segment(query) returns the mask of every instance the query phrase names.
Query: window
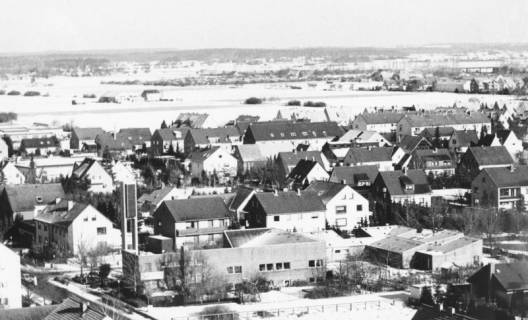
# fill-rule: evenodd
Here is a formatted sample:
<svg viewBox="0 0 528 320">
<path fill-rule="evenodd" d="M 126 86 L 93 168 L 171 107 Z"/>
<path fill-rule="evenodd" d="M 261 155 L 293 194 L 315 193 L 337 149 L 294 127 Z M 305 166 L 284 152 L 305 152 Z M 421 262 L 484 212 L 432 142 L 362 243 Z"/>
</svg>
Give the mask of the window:
<svg viewBox="0 0 528 320">
<path fill-rule="evenodd" d="M 228 266 L 230 267 L 227 267 L 227 273 L 232 274 L 234 271 L 232 266 Z"/>
<path fill-rule="evenodd" d="M 346 206 L 336 206 L 336 209 L 335 207 L 336 214 L 345 214 L 346 212 Z"/>
<path fill-rule="evenodd" d="M 92 217 L 91 221 L 92 219 L 92 221 L 96 221 L 96 217 L 94 217 L 96 216 Z"/>
<path fill-rule="evenodd" d="M 273 263 L 270 263 L 266 265 L 266 270 L 268 271 L 272 271 L 273 269 Z"/>
<path fill-rule="evenodd" d="M 39 231 L 41 228 L 41 224 L 40 223 L 37 224 L 38 226 Z"/>
<path fill-rule="evenodd" d="M 320 259 L 316 260 L 316 265 L 317 267 L 321 267 L 322 265 L 322 261 L 323 260 Z"/>
<path fill-rule="evenodd" d="M 101 228 L 97 228 L 97 234 L 100 235 L 106 235 L 106 227 L 99 227 Z"/>
<path fill-rule="evenodd" d="M 356 208 L 357 211 L 363 211 L 363 209 L 362 205 L 357 205 Z"/>
<path fill-rule="evenodd" d="M 335 253 L 338 254 L 342 251 L 338 249 L 339 250 L 335 250 Z"/>
<path fill-rule="evenodd" d="M 318 219 L 318 215 L 312 215 L 312 219 Z"/>
<path fill-rule="evenodd" d="M 44 231 L 47 231 L 48 229 L 47 225 L 44 225 Z"/>
<path fill-rule="evenodd" d="M 290 269 L 290 262 L 284 262 L 283 265 L 284 269 Z"/>
<path fill-rule="evenodd" d="M 308 265 L 310 267 L 315 267 L 315 260 L 309 260 Z"/>
<path fill-rule="evenodd" d="M 291 135 L 292 137 L 296 137 L 296 133 L 295 132 L 291 132 Z"/>
<path fill-rule="evenodd" d="M 235 266 L 234 268 L 234 272 L 240 274 L 242 273 L 242 266 Z"/>
<path fill-rule="evenodd" d="M 276 222 L 280 221 L 280 216 L 276 215 L 278 216 L 274 216 L 274 221 L 276 221 Z"/>
<path fill-rule="evenodd" d="M 85 222 L 89 221 L 88 220 L 88 217 L 86 217 L 82 220 Z"/>
<path fill-rule="evenodd" d="M 277 270 L 282 270 L 283 268 L 283 264 L 281 263 L 276 263 L 275 268 Z"/>
<path fill-rule="evenodd" d="M 339 219 L 336 219 L 336 225 L 339 227 L 347 226 L 347 219 L 343 218 Z"/>
<path fill-rule="evenodd" d="M 266 267 L 265 269 L 265 264 L 259 264 L 259 271 L 265 271 Z"/>
</svg>

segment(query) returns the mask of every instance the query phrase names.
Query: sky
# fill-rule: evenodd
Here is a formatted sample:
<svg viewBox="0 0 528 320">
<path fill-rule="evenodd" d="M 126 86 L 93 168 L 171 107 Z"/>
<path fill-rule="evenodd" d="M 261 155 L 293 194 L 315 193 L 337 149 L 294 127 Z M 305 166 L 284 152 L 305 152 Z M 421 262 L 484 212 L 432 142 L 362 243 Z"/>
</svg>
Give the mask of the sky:
<svg viewBox="0 0 528 320">
<path fill-rule="evenodd" d="M 85 50 L 160 48 L 181 49 L 218 48 L 285 48 L 330 46 L 345 47 L 374 46 L 385 47 L 453 43 L 473 43 L 528 42 L 528 1 L 521 0 L 282 0 L 6 0 L 0 0 L 0 52 L 78 51 Z"/>
</svg>

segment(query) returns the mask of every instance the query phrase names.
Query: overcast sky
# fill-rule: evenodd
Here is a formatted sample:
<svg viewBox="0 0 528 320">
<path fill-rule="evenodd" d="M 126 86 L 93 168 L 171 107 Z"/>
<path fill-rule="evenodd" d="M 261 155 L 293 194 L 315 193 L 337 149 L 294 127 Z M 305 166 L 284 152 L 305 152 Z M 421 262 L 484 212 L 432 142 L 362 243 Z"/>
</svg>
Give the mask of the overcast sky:
<svg viewBox="0 0 528 320">
<path fill-rule="evenodd" d="M 390 46 L 469 42 L 473 43 L 490 42 L 528 42 L 528 1 L 521 0 L 282 0 L 45 0 L 2 0 L 0 11 L 0 52 L 13 52 L 145 48 L 172 48 L 177 49 L 239 47 L 273 48 L 319 46 Z"/>
</svg>

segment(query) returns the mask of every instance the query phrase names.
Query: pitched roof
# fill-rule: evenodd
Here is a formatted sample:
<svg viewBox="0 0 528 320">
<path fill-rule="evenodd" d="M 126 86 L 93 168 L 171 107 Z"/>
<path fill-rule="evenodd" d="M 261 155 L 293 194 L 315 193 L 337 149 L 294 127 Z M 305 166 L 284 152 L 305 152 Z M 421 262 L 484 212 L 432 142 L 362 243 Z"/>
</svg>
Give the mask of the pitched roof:
<svg viewBox="0 0 528 320">
<path fill-rule="evenodd" d="M 318 181 L 314 181 L 303 191 L 308 192 L 313 192 L 317 194 L 325 204 L 329 202 L 332 199 L 340 192 L 348 186 L 340 183 L 328 182 Z"/>
<path fill-rule="evenodd" d="M 103 312 L 101 312 L 97 306 L 88 305 L 86 311 L 82 312 L 81 304 L 81 300 L 79 298 L 69 297 L 57 306 L 44 320 L 103 320 L 108 318 Z"/>
<path fill-rule="evenodd" d="M 323 156 L 320 151 L 297 151 L 293 152 L 278 152 L 278 158 L 282 164 L 283 168 L 288 169 L 288 167 L 296 165 L 301 160 L 310 160 L 315 161 L 324 167 Z"/>
<path fill-rule="evenodd" d="M 105 133 L 97 135 L 96 139 L 96 143 L 100 145 L 104 149 L 107 145 L 109 150 L 123 150 L 132 149 L 133 145 L 128 139 L 125 139 L 123 135 L 118 135 L 110 133 Z"/>
<path fill-rule="evenodd" d="M 57 305 L 46 305 L 44 306 L 39 306 L 22 308 L 10 309 L 4 309 L 0 310 L 0 319 L 5 320 L 42 320 L 57 308 Z"/>
<path fill-rule="evenodd" d="M 200 162 L 203 161 L 209 157 L 221 148 L 217 146 L 217 147 L 208 148 L 204 149 L 199 149 L 194 151 L 189 154 L 187 158 L 191 161 L 197 162 L 196 161 Z"/>
<path fill-rule="evenodd" d="M 53 137 L 35 138 L 26 138 L 21 140 L 21 146 L 25 147 L 26 148 L 40 148 L 53 147 L 58 145 L 58 140 L 54 135 Z"/>
<path fill-rule="evenodd" d="M 186 199 L 172 200 L 168 200 L 164 201 L 154 214 L 160 210 L 167 210 L 171 214 L 175 221 L 200 220 L 229 217 L 230 213 L 223 199 L 217 196 L 211 196 L 207 197 L 203 197 Z"/>
<path fill-rule="evenodd" d="M 455 130 L 454 129 L 453 127 L 438 127 L 437 126 L 440 137 L 445 136 L 451 136 Z M 425 128 L 420 134 L 420 135 L 425 137 L 431 139 L 436 137 L 436 128 Z"/>
<path fill-rule="evenodd" d="M 495 134 L 488 134 L 480 138 L 477 144 L 479 146 L 491 146 L 496 137 Z"/>
<path fill-rule="evenodd" d="M 505 144 L 504 143 L 513 132 L 514 136 L 516 134 L 511 130 L 497 130 L 496 133 L 496 135 L 499 140 L 501 144 Z"/>
<path fill-rule="evenodd" d="M 422 158 L 425 161 L 429 160 L 438 161 L 447 161 L 447 160 L 451 161 L 453 160 L 451 156 L 451 154 L 448 149 L 444 148 L 439 148 L 437 149 L 418 149 L 414 151 L 414 157 L 418 158 Z M 442 164 L 439 164 L 434 167 L 446 167 Z M 452 167 L 453 167 L 455 163 L 451 162 L 452 163 L 447 166 Z"/>
<path fill-rule="evenodd" d="M 302 122 L 280 121 L 273 121 L 269 122 L 259 122 L 251 123 L 247 130 L 246 135 L 250 132 L 255 141 L 282 140 L 302 139 L 327 138 L 334 138 L 340 136 L 343 132 L 336 122 Z"/>
<path fill-rule="evenodd" d="M 238 129 L 234 127 L 220 127 L 216 128 L 208 128 L 190 129 L 188 134 L 192 136 L 195 144 L 210 144 L 210 138 L 218 138 L 218 143 L 229 143 L 229 137 L 239 137 L 240 135 Z"/>
<path fill-rule="evenodd" d="M 501 264 L 495 264 L 495 271 L 493 274 L 497 280 L 506 291 L 517 290 L 528 290 L 528 262 L 524 261 L 509 263 Z"/>
<path fill-rule="evenodd" d="M 369 162 L 392 161 L 393 147 L 367 148 L 358 147 L 354 147 L 349 149 L 344 159 L 344 164 L 353 164 Z"/>
<path fill-rule="evenodd" d="M 289 178 L 298 183 L 302 183 L 304 180 L 312 170 L 318 163 L 315 161 L 301 159 L 297 164 L 291 171 L 289 175 Z"/>
<path fill-rule="evenodd" d="M 131 144 L 136 145 L 141 145 L 151 140 L 151 136 L 152 136 L 151 132 L 149 128 L 121 128 L 117 134 L 119 136 L 123 139 L 130 141 Z"/>
<path fill-rule="evenodd" d="M 368 165 L 366 166 L 354 166 L 350 167 L 346 166 L 334 167 L 330 180 L 334 182 L 340 182 L 344 181 L 348 184 L 357 184 L 357 182 L 366 180 L 367 179 L 372 183 L 373 183 L 379 171 L 378 167 L 375 165 Z"/>
<path fill-rule="evenodd" d="M 361 117 L 368 124 L 377 124 L 396 123 L 400 121 L 404 116 L 406 114 L 398 112 L 383 111 L 383 112 L 366 113 L 362 113 L 356 117 Z"/>
<path fill-rule="evenodd" d="M 407 121 L 411 127 L 443 127 L 451 125 L 464 124 L 473 124 L 490 123 L 490 120 L 484 113 L 476 112 L 467 113 L 463 112 L 446 113 L 430 112 L 424 112 L 426 113 L 407 114 L 403 117 L 401 121 Z"/>
<path fill-rule="evenodd" d="M 174 125 L 177 127 L 185 126 L 195 128 L 201 128 L 204 124 L 209 115 L 205 113 L 202 114 L 198 113 L 180 113 L 175 121 Z"/>
<path fill-rule="evenodd" d="M 400 147 L 405 151 L 408 152 L 413 152 L 420 144 L 425 143 L 431 147 L 433 147 L 432 146 L 431 142 L 426 139 L 426 138 L 422 136 L 419 136 L 403 135 L 398 145 Z"/>
<path fill-rule="evenodd" d="M 234 197 L 233 197 L 229 206 L 229 209 L 234 210 L 238 210 L 241 205 L 252 195 L 255 190 L 252 188 L 244 186 L 239 186 Z"/>
<path fill-rule="evenodd" d="M 17 212 L 33 210 L 36 205 L 44 205 L 56 200 L 58 198 L 63 198 L 65 194 L 61 184 L 59 183 L 53 183 L 51 184 L 34 184 L 12 185 L 6 185 L 5 188 L 9 203 L 13 212 Z"/>
<path fill-rule="evenodd" d="M 241 144 L 243 145 L 238 145 L 236 146 L 237 152 L 243 162 L 265 161 L 267 160 L 267 157 L 262 154 L 261 150 L 260 145 L 252 144 Z"/>
<path fill-rule="evenodd" d="M 454 134 L 456 138 L 457 142 L 458 145 L 467 146 L 469 146 L 478 142 L 478 138 L 477 133 L 475 130 L 458 130 L 453 133 Z"/>
<path fill-rule="evenodd" d="M 307 212 L 324 211 L 325 207 L 321 199 L 311 192 L 301 192 L 300 195 L 296 192 L 290 191 L 288 192 L 267 192 L 257 193 L 254 195 L 264 209 L 267 214 L 285 214 Z"/>
<path fill-rule="evenodd" d="M 487 173 L 497 187 L 520 186 L 528 186 L 528 165 L 518 165 L 520 166 L 513 167 L 513 169 L 506 167 L 484 168 L 483 171 Z"/>
<path fill-rule="evenodd" d="M 89 158 L 85 158 L 82 163 L 78 164 L 74 164 L 72 172 L 72 176 L 74 176 L 78 178 L 82 178 L 86 176 L 87 173 L 94 164 L 95 164 L 96 160 Z"/>
<path fill-rule="evenodd" d="M 96 136 L 100 134 L 104 133 L 103 129 L 98 127 L 86 128 L 75 127 L 72 130 L 78 138 L 78 139 L 83 140 L 95 140 Z"/>
<path fill-rule="evenodd" d="M 68 200 L 62 200 L 58 203 L 49 205 L 45 207 L 43 211 L 33 218 L 37 220 L 52 224 L 61 224 L 68 225 L 72 223 L 89 205 L 75 202 L 72 207 L 68 211 Z"/>
<path fill-rule="evenodd" d="M 472 154 L 474 158 L 479 166 L 486 165 L 500 165 L 513 164 L 514 161 L 510 154 L 504 146 L 484 147 L 480 147 L 477 146 L 473 147 L 469 147 L 466 153 Z"/>
<path fill-rule="evenodd" d="M 382 178 L 389 193 L 394 196 L 395 195 L 423 194 L 431 192 L 430 186 L 427 180 L 427 176 L 423 170 L 407 170 L 406 174 L 402 171 L 385 171 L 379 172 L 379 176 Z M 406 190 L 405 187 L 406 184 L 413 184 L 414 186 L 413 190 Z"/>
<path fill-rule="evenodd" d="M 372 243 L 368 245 L 368 246 L 390 251 L 395 252 L 403 252 L 414 249 L 417 247 L 424 245 L 424 243 L 420 241 L 401 237 L 397 236 L 388 236 L 388 237 Z"/>
<path fill-rule="evenodd" d="M 153 204 L 157 204 L 162 199 L 170 193 L 176 187 L 172 187 L 168 186 L 163 188 L 154 190 L 150 193 L 144 193 L 138 200 L 139 203 L 147 202 L 147 201 Z"/>
</svg>

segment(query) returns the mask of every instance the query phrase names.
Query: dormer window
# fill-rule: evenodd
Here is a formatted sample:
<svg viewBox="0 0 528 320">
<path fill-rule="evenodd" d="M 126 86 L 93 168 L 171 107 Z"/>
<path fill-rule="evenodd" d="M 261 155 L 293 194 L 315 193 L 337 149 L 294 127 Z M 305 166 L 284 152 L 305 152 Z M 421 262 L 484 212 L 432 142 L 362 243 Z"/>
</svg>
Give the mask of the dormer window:
<svg viewBox="0 0 528 320">
<path fill-rule="evenodd" d="M 414 190 L 414 185 L 412 184 L 406 184 L 405 186 L 405 190 L 410 191 Z"/>
</svg>

